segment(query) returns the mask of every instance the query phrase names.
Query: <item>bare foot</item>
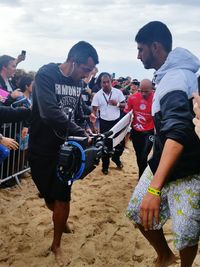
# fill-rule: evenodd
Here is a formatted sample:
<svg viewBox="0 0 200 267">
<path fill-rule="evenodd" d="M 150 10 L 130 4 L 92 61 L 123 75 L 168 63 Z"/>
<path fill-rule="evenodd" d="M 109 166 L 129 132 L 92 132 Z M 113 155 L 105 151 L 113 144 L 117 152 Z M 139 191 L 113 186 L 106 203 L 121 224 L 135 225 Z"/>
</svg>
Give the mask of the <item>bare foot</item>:
<svg viewBox="0 0 200 267">
<path fill-rule="evenodd" d="M 65 227 L 63 232 L 66 233 L 74 233 L 74 230 L 70 228 L 68 223 L 66 223 Z"/>
<path fill-rule="evenodd" d="M 161 258 L 157 258 L 155 262 L 155 267 L 166 267 L 172 264 L 177 263 L 178 257 L 176 256 L 172 253 L 173 254 L 171 254 L 168 256 L 164 256 Z"/>
<path fill-rule="evenodd" d="M 60 267 L 67 266 L 70 262 L 71 260 L 69 258 L 64 260 L 63 254 L 61 249 L 60 247 L 55 249 L 51 248 L 51 250 L 54 254 L 55 256 L 55 260 L 59 267 L 60 265 Z"/>
</svg>

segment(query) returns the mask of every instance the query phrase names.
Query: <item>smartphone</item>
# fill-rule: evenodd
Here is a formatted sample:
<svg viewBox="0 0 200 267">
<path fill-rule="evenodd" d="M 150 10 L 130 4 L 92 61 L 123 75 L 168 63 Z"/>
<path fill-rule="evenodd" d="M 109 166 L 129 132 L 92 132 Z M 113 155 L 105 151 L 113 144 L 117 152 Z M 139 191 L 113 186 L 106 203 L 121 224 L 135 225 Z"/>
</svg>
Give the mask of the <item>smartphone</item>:
<svg viewBox="0 0 200 267">
<path fill-rule="evenodd" d="M 24 50 L 22 50 L 21 53 L 21 55 L 25 56 L 26 55 L 26 51 Z"/>
</svg>

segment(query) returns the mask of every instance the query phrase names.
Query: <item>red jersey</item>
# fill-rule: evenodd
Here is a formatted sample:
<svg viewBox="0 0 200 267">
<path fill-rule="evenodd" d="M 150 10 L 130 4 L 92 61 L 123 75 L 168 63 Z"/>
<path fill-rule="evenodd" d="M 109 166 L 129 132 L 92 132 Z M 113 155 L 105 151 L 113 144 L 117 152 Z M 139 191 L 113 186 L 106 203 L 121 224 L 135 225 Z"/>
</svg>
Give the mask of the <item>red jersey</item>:
<svg viewBox="0 0 200 267">
<path fill-rule="evenodd" d="M 154 93 L 153 92 L 149 95 L 148 99 L 144 99 L 139 91 L 129 97 L 127 101 L 126 108 L 125 106 L 124 112 L 126 112 L 126 113 L 132 110 L 133 112 L 134 117 L 133 118 L 132 126 L 134 130 L 142 132 L 143 131 L 148 131 L 153 129 L 154 127 L 153 119 L 151 113 L 152 101 Z"/>
</svg>

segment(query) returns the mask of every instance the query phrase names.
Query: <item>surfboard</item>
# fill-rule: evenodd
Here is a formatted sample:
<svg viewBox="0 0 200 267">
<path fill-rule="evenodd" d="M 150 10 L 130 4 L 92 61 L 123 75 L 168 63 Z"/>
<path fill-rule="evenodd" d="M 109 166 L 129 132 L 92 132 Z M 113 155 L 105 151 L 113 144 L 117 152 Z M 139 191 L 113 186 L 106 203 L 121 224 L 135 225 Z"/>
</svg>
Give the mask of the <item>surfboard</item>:
<svg viewBox="0 0 200 267">
<path fill-rule="evenodd" d="M 115 147 L 123 140 L 127 133 L 131 125 L 133 117 L 133 113 L 134 112 L 130 111 L 115 125 L 109 130 L 113 132 L 113 134 L 108 138 L 112 138 L 113 142 L 113 147 Z"/>
</svg>

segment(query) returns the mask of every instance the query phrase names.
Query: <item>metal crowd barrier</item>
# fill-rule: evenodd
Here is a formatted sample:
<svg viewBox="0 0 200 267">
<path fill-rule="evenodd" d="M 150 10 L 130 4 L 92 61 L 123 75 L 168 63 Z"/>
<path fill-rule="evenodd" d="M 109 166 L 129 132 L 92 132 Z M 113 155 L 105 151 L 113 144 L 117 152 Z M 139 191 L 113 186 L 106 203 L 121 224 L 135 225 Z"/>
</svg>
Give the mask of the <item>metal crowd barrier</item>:
<svg viewBox="0 0 200 267">
<path fill-rule="evenodd" d="M 27 137 L 23 139 L 21 138 L 21 134 L 23 127 L 22 122 L 18 123 L 7 123 L 2 126 L 0 131 L 5 137 L 9 137 L 15 139 L 20 145 L 19 149 L 14 151 L 15 150 L 10 150 L 10 153 L 8 157 L 1 163 L 0 168 L 0 185 L 5 182 L 9 180 L 14 178 L 15 179 L 17 184 L 20 185 L 19 176 L 25 172 L 30 170 L 27 157 L 28 139 L 28 135 Z"/>
</svg>

